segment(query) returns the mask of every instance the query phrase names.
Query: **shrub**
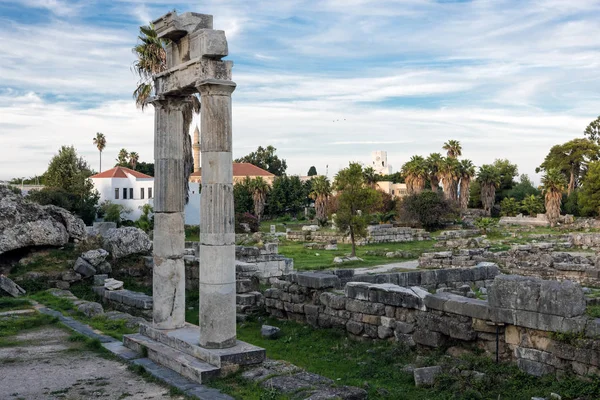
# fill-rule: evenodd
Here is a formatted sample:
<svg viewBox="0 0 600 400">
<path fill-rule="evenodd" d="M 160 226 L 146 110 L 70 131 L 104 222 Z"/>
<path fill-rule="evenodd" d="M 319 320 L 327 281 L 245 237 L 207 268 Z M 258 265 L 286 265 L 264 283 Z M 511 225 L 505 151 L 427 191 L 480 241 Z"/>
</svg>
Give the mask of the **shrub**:
<svg viewBox="0 0 600 400">
<path fill-rule="evenodd" d="M 412 225 L 419 225 L 426 229 L 431 230 L 441 227 L 446 222 L 455 218 L 455 212 L 452 206 L 448 201 L 444 199 L 441 193 L 426 190 L 420 193 L 407 196 L 399 203 L 399 210 L 398 214 L 402 222 Z"/>
<path fill-rule="evenodd" d="M 496 220 L 492 218 L 484 217 L 485 218 L 480 218 L 476 219 L 474 223 L 477 228 L 481 230 L 482 230 L 483 234 L 487 234 L 489 230 L 490 230 L 494 228 L 499 224 Z"/>
<path fill-rule="evenodd" d="M 150 204 L 145 204 L 139 207 L 142 213 L 139 219 L 135 222 L 135 226 L 143 230 L 147 233 L 153 230 L 154 224 L 154 220 L 153 209 Z"/>
<path fill-rule="evenodd" d="M 107 200 L 108 201 L 103 202 L 100 206 L 104 214 L 104 221 L 111 222 L 115 222 L 119 228 L 121 226 L 124 224 L 123 215 L 130 211 L 122 205 L 113 203 Z M 133 221 L 131 224 L 127 224 L 127 226 L 133 226 Z"/>
<path fill-rule="evenodd" d="M 235 233 L 246 233 L 246 230 L 242 224 L 247 224 L 251 232 L 259 232 L 259 222 L 257 218 L 253 215 L 247 212 L 245 213 L 239 213 L 235 215 Z"/>
<path fill-rule="evenodd" d="M 507 197 L 502 200 L 500 205 L 501 209 L 501 215 L 504 216 L 508 216 L 512 217 L 516 216 L 519 212 L 520 206 L 516 199 L 511 197 L 509 198 Z"/>
</svg>

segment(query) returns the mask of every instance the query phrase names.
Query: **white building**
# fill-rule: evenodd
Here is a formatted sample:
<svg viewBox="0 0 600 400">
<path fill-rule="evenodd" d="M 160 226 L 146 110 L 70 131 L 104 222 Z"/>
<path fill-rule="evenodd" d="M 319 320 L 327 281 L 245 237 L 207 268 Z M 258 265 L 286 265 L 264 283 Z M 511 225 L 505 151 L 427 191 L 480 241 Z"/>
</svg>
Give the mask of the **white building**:
<svg viewBox="0 0 600 400">
<path fill-rule="evenodd" d="M 154 185 L 154 178 L 150 176 L 128 168 L 118 166 L 90 177 L 93 183 L 95 188 L 100 194 L 100 203 L 108 200 L 112 203 L 122 205 L 128 211 L 124 217 L 131 220 L 136 220 L 140 217 L 141 213 L 140 207 L 146 204 L 153 205 Z"/>
<path fill-rule="evenodd" d="M 392 167 L 388 164 L 387 155 L 387 151 L 373 151 L 372 154 L 372 166 L 376 173 L 382 175 L 390 175 L 392 172 Z"/>
<path fill-rule="evenodd" d="M 189 199 L 188 203 L 184 206 L 184 219 L 186 225 L 200 225 L 200 183 L 196 182 L 189 182 Z"/>
</svg>

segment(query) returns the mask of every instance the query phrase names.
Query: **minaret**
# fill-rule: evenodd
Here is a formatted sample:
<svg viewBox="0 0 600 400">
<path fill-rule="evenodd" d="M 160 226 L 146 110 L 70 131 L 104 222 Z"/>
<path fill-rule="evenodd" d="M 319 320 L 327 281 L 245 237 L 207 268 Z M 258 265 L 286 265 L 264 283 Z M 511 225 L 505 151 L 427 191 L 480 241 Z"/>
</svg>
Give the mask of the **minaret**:
<svg viewBox="0 0 600 400">
<path fill-rule="evenodd" d="M 201 165 L 200 138 L 200 134 L 198 126 L 197 125 L 196 127 L 193 134 L 193 143 L 192 147 L 193 147 L 194 170 L 194 172 L 200 171 Z"/>
</svg>

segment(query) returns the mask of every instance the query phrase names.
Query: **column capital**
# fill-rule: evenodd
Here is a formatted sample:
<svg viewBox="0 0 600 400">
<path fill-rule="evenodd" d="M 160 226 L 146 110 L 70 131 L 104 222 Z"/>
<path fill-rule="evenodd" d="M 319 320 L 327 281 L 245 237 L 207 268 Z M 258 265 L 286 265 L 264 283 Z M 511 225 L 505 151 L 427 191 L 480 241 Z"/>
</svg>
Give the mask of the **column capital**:
<svg viewBox="0 0 600 400">
<path fill-rule="evenodd" d="M 227 80 L 209 79 L 197 81 L 196 86 L 197 90 L 203 95 L 222 95 L 220 96 L 230 95 L 234 91 L 236 87 L 236 83 L 232 81 Z"/>
<path fill-rule="evenodd" d="M 191 101 L 190 96 L 165 96 L 161 95 L 159 96 L 155 96 L 149 99 L 148 103 L 152 104 L 156 109 L 166 108 L 167 109 L 177 111 L 175 110 L 184 111 L 184 108 L 189 107 Z"/>
</svg>

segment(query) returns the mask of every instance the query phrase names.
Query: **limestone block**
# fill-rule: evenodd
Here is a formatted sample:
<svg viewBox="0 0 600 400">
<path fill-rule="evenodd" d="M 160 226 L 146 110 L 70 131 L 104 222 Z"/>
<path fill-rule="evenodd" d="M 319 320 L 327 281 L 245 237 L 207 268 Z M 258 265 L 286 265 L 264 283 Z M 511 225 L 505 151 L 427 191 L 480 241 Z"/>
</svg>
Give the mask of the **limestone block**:
<svg viewBox="0 0 600 400">
<path fill-rule="evenodd" d="M 280 328 L 268 325 L 262 325 L 261 330 L 261 336 L 268 339 L 276 339 L 280 336 L 281 332 Z"/>
<path fill-rule="evenodd" d="M 0 274 L 0 295 L 6 295 L 14 297 L 18 297 L 25 294 L 27 292 L 13 281 L 5 276 Z"/>
<path fill-rule="evenodd" d="M 159 329 L 175 329 L 183 326 L 185 322 L 185 269 L 183 259 L 167 259 L 155 256 L 154 259 L 153 284 L 153 318 L 154 326 Z M 235 301 L 235 297 L 231 298 Z"/>
<path fill-rule="evenodd" d="M 78 273 L 72 270 L 71 270 L 64 272 L 61 277 L 62 280 L 68 282 L 73 282 L 81 280 L 82 276 Z"/>
<path fill-rule="evenodd" d="M 99 275 L 94 275 L 93 285 L 96 286 L 100 286 L 104 287 L 104 282 L 108 279 L 108 275 L 104 274 L 97 274 Z"/>
<path fill-rule="evenodd" d="M 542 280 L 537 278 L 528 277 L 513 275 L 499 275 L 494 279 L 494 283 L 488 293 L 488 299 L 490 307 L 495 307 L 531 311 L 538 311 L 538 301 L 540 294 Z"/>
<path fill-rule="evenodd" d="M 185 202 L 184 183 L 182 178 L 184 170 L 183 159 L 155 159 L 154 209 L 155 213 L 171 212 L 175 213 L 179 212 L 183 212 Z"/>
<path fill-rule="evenodd" d="M 165 258 L 178 258 L 183 257 L 185 245 L 184 218 L 183 212 L 174 212 L 170 213 L 156 212 L 154 218 L 153 255 Z"/>
<path fill-rule="evenodd" d="M 436 377 L 442 373 L 442 368 L 439 366 L 433 366 L 431 367 L 415 368 L 414 373 L 415 386 L 419 387 L 428 386 L 432 386 L 435 382 Z"/>
<path fill-rule="evenodd" d="M 100 248 L 95 250 L 90 250 L 81 254 L 81 258 L 82 258 L 95 268 L 105 261 L 109 254 L 106 250 Z"/>
<path fill-rule="evenodd" d="M 86 302 L 77 306 L 77 310 L 82 313 L 86 316 L 91 318 L 92 317 L 103 314 L 104 312 L 102 305 L 98 303 L 94 302 Z"/>
<path fill-rule="evenodd" d="M 378 338 L 381 339 L 385 339 L 389 338 L 393 336 L 393 331 L 391 328 L 382 326 L 378 326 Z"/>
<path fill-rule="evenodd" d="M 200 327 L 200 346 L 210 348 L 227 348 L 235 345 L 236 339 L 235 296 L 235 280 L 230 281 L 230 283 L 223 279 L 219 283 L 217 279 L 207 279 L 214 282 L 206 282 L 203 277 L 203 272 L 201 269 L 200 285 L 199 289 L 200 295 L 199 303 Z M 227 278 L 227 273 L 212 274 L 214 278 L 216 274 Z M 231 250 L 232 256 L 235 254 L 232 246 Z"/>
<path fill-rule="evenodd" d="M 123 289 L 123 281 L 121 281 L 111 278 L 105 279 L 104 286 L 107 290 L 113 291 L 111 290 L 118 290 Z"/>
<path fill-rule="evenodd" d="M 355 335 L 359 335 L 363 332 L 364 324 L 360 322 L 349 320 L 346 324 L 346 330 L 351 333 Z"/>
<path fill-rule="evenodd" d="M 79 257 L 76 261 L 73 270 L 78 273 L 85 278 L 91 277 L 91 276 L 95 275 L 97 271 L 96 270 L 92 265 L 83 259 L 84 258 Z"/>
<path fill-rule="evenodd" d="M 233 245 L 217 246 L 211 246 L 200 244 L 200 284 L 211 284 L 215 285 L 226 284 L 231 284 L 235 290 L 235 271 L 236 267 L 235 254 L 235 248 Z"/>
<path fill-rule="evenodd" d="M 537 376 L 541 376 L 554 373 L 555 369 L 552 366 L 535 361 L 524 359 L 518 359 L 517 362 L 518 367 L 524 372 L 530 375 Z"/>
<path fill-rule="evenodd" d="M 374 303 L 370 302 L 351 299 L 347 299 L 346 304 L 346 310 L 353 312 L 375 315 L 385 315 L 385 305 L 381 303 Z"/>
<path fill-rule="evenodd" d="M 415 332 L 414 332 L 412 336 L 415 343 L 424 345 L 430 347 L 436 348 L 441 346 L 445 343 L 445 339 L 443 335 L 438 332 L 434 332 L 418 328 Z"/>
<path fill-rule="evenodd" d="M 99 265 L 95 267 L 98 274 L 108 274 L 112 272 L 112 267 L 110 263 L 106 261 L 104 261 L 99 264 Z"/>
<path fill-rule="evenodd" d="M 323 289 L 339 287 L 340 286 L 340 282 L 339 278 L 335 275 L 322 273 L 302 272 L 303 273 L 294 273 L 290 275 L 290 280 L 298 285 L 303 286 L 310 288 L 317 289 Z"/>
<path fill-rule="evenodd" d="M 586 309 L 586 303 L 583 291 L 580 285 L 567 280 L 562 282 L 552 281 L 542 281 L 540 289 L 539 308 L 539 312 L 544 313 L 568 317 L 573 317 L 583 315 Z"/>
</svg>

